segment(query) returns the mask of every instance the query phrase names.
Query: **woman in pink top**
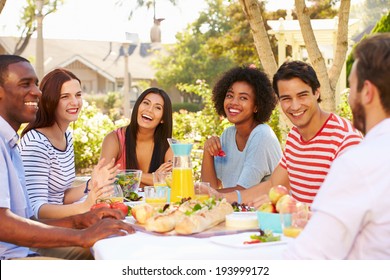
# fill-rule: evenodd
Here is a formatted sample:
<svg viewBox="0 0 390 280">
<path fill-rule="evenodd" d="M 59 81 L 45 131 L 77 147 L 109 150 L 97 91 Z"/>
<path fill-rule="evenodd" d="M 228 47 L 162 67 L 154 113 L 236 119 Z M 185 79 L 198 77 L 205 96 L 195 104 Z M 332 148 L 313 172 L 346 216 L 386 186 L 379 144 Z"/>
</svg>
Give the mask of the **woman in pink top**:
<svg viewBox="0 0 390 280">
<path fill-rule="evenodd" d="M 122 169 L 138 169 L 142 170 L 142 174 L 141 185 L 153 185 L 153 181 L 152 172 L 171 172 L 173 153 L 166 138 L 172 138 L 172 106 L 170 98 L 166 92 L 157 88 L 149 88 L 140 95 L 135 104 L 132 112 L 130 124 L 111 132 L 104 138 L 101 153 L 101 158 L 111 159 L 115 157 L 116 163 L 120 163 Z"/>
</svg>

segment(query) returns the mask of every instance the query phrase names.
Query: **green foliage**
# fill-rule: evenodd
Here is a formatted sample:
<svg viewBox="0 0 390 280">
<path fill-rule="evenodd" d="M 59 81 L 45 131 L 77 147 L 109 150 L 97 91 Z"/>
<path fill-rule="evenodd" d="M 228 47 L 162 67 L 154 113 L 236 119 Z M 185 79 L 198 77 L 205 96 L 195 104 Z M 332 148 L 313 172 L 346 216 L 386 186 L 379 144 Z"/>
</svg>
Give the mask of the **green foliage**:
<svg viewBox="0 0 390 280">
<path fill-rule="evenodd" d="M 75 162 L 77 173 L 82 173 L 89 172 L 92 167 L 98 162 L 100 155 L 101 145 L 104 138 L 108 133 L 116 128 L 126 124 L 127 120 L 122 119 L 114 123 L 108 116 L 100 112 L 100 111 L 93 102 L 90 106 L 85 100 L 84 102 L 83 109 L 77 121 L 72 125 L 71 129 L 73 129 L 73 137 L 75 157 Z"/>
<path fill-rule="evenodd" d="M 220 135 L 226 127 L 231 125 L 227 120 L 218 116 L 215 111 L 211 98 L 211 90 L 208 85 L 204 80 L 199 80 L 194 84 L 179 84 L 178 86 L 179 90 L 186 92 L 191 92 L 201 97 L 204 105 L 202 111 L 190 112 L 183 110 L 173 113 L 174 126 L 173 131 L 173 138 L 188 141 L 194 143 L 192 155 L 192 160 L 195 180 L 200 180 L 200 171 L 203 152 L 203 146 L 208 137 L 212 135 Z"/>
<path fill-rule="evenodd" d="M 341 93 L 340 99 L 341 99 L 339 104 L 337 108 L 336 109 L 336 113 L 340 116 L 345 118 L 351 121 L 352 123 L 352 112 L 348 102 L 348 97 L 350 90 L 351 89 L 347 89 Z"/>
<path fill-rule="evenodd" d="M 231 29 L 232 24 L 226 14 L 226 6 L 222 0 L 213 1 L 207 0 L 209 7 L 208 9 L 200 13 L 199 18 L 193 23 L 188 26 L 184 32 L 176 34 L 177 43 L 168 49 L 169 55 L 161 55 L 159 60 L 152 62 L 157 70 L 156 75 L 159 84 L 164 88 L 169 88 L 181 83 L 192 84 L 198 79 L 204 79 L 207 83 L 211 83 L 214 78 L 218 76 L 227 69 L 235 65 L 232 59 L 219 50 L 224 45 L 216 43 L 211 45 L 207 42 L 222 38 L 228 29 Z"/>
<path fill-rule="evenodd" d="M 201 108 L 201 104 L 191 103 L 174 103 L 173 105 L 172 103 L 172 108 L 173 112 L 179 112 L 181 110 L 185 110 L 191 112 L 196 112 L 200 110 Z"/>
<path fill-rule="evenodd" d="M 371 34 L 379 33 L 383 33 L 390 32 L 390 13 L 389 11 L 386 15 L 382 16 L 382 17 L 377 23 L 370 33 Z M 353 48 L 346 61 L 346 65 L 347 77 L 348 77 L 351 71 L 354 60 L 353 57 L 353 52 L 356 45 L 356 43 Z M 365 36 L 367 35 L 363 36 L 362 40 L 368 36 Z"/>
<path fill-rule="evenodd" d="M 283 135 L 284 134 L 287 132 L 281 130 L 283 129 L 279 126 L 279 124 L 280 112 L 277 106 L 273 111 L 271 115 L 270 119 L 267 124 L 272 128 L 276 135 L 280 143 L 282 143 Z"/>
<path fill-rule="evenodd" d="M 23 7 L 20 19 L 21 23 L 18 25 L 18 29 L 21 30 L 21 35 L 16 44 L 13 53 L 17 55 L 21 55 L 24 51 L 27 46 L 28 46 L 30 39 L 32 35 L 37 29 L 36 22 L 36 0 L 26 0 L 26 4 Z M 44 0 L 42 11 L 43 18 L 49 14 L 56 12 L 61 5 L 63 4 L 64 0 Z"/>
<path fill-rule="evenodd" d="M 110 118 L 111 120 L 116 121 L 120 119 L 122 114 L 122 105 L 123 99 L 121 94 L 117 92 L 110 92 L 107 94 L 84 94 L 83 97 L 89 104 L 94 104 L 102 113 L 107 114 Z"/>
<path fill-rule="evenodd" d="M 316 19 L 333 18 L 338 15 L 338 10 L 334 7 L 337 1 L 338 0 L 311 0 L 308 2 L 312 2 L 310 6 L 309 8 L 308 6 L 308 14 L 310 14 L 310 18 L 312 19 Z"/>
</svg>

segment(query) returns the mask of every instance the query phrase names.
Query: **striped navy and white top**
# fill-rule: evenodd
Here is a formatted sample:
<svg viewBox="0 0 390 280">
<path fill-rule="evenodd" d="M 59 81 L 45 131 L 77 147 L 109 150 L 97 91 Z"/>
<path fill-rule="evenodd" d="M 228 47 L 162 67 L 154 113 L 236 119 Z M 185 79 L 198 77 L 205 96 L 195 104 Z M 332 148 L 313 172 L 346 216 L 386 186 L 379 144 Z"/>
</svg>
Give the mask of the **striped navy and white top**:
<svg viewBox="0 0 390 280">
<path fill-rule="evenodd" d="M 74 152 L 72 136 L 70 131 L 66 131 L 65 135 L 67 143 L 65 150 L 60 150 L 54 147 L 46 136 L 38 131 L 33 129 L 26 133 L 21 139 L 19 145 L 24 166 L 27 192 L 35 215 L 38 219 L 38 212 L 40 207 L 44 204 L 63 204 L 64 194 L 65 190 L 71 187 L 75 179 L 75 171 Z"/>
</svg>

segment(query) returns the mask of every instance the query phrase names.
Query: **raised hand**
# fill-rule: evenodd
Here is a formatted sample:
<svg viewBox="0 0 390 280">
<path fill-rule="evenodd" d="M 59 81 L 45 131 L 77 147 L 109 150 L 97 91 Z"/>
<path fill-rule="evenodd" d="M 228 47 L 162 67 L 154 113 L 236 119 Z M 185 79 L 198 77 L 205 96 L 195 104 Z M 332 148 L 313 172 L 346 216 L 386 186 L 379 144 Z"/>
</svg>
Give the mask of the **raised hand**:
<svg viewBox="0 0 390 280">
<path fill-rule="evenodd" d="M 269 198 L 268 194 L 264 194 L 260 196 L 255 198 L 252 202 L 248 203 L 251 206 L 255 207 L 256 209 L 260 207 L 262 204 L 270 202 L 270 198 Z"/>
<path fill-rule="evenodd" d="M 220 141 L 220 138 L 217 136 L 210 136 L 206 141 L 204 145 L 204 152 L 206 152 L 212 156 L 218 156 L 219 154 L 222 149 Z"/>
<path fill-rule="evenodd" d="M 90 190 L 88 194 L 87 199 L 89 205 L 93 205 L 97 199 L 102 198 L 109 197 L 114 192 L 113 188 L 113 184 L 119 171 L 119 165 L 115 165 L 115 160 L 113 159 L 107 164 L 105 166 L 105 160 L 103 157 L 98 163 L 95 167 L 94 167 L 89 185 Z"/>
</svg>

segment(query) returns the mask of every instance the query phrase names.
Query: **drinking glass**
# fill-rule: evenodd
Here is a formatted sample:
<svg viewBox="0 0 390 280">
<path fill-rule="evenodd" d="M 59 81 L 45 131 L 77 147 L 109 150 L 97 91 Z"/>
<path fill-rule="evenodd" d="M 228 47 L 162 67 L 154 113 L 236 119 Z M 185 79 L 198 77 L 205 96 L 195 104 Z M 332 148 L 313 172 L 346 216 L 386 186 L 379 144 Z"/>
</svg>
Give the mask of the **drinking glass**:
<svg viewBox="0 0 390 280">
<path fill-rule="evenodd" d="M 153 177 L 153 183 L 154 187 L 168 187 L 168 197 L 167 201 L 170 202 L 170 196 L 172 180 L 172 172 L 154 172 L 152 173 Z"/>
<path fill-rule="evenodd" d="M 195 197 L 194 198 L 202 202 L 208 199 L 209 199 L 210 195 L 209 191 L 210 189 L 210 183 L 208 182 L 196 182 L 194 186 Z"/>
<path fill-rule="evenodd" d="M 305 203 L 295 201 L 294 203 L 290 203 L 289 205 L 285 205 L 280 211 L 280 215 L 283 234 L 285 236 L 294 238 L 298 236 L 304 228 L 308 221 L 310 217 L 310 213 L 309 208 Z"/>
<path fill-rule="evenodd" d="M 167 203 L 168 193 L 168 187 L 164 186 L 160 186 L 156 187 L 152 186 L 145 186 L 144 189 L 145 202 L 155 207 L 162 207 Z"/>
<path fill-rule="evenodd" d="M 115 182 L 113 185 L 113 192 L 108 198 L 112 203 L 115 202 L 124 202 L 124 197 L 122 189 L 120 185 Z"/>
</svg>

